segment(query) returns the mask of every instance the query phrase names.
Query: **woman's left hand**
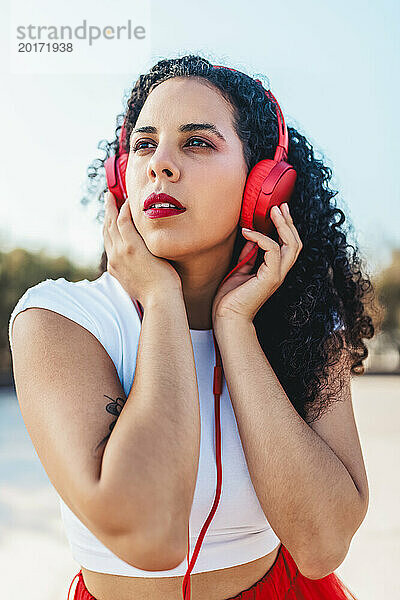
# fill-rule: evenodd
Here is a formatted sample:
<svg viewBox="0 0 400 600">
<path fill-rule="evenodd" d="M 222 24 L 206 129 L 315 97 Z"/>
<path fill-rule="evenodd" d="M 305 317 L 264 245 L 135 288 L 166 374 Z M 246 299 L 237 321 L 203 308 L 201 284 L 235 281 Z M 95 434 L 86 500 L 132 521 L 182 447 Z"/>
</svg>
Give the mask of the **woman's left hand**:
<svg viewBox="0 0 400 600">
<path fill-rule="evenodd" d="M 239 269 L 225 281 L 217 291 L 213 301 L 212 314 L 213 325 L 216 325 L 219 320 L 238 316 L 251 322 L 260 308 L 282 283 L 288 272 L 295 262 L 303 246 L 300 238 L 289 211 L 288 205 L 285 203 L 281 205 L 282 213 L 275 206 L 271 210 L 270 215 L 279 235 L 279 244 L 269 237 L 257 231 L 243 231 L 243 235 L 249 240 L 245 245 L 239 257 L 239 262 L 250 250 L 256 244 L 265 251 L 264 261 L 260 266 L 256 275 L 249 274 L 254 265 L 255 257 Z"/>
</svg>

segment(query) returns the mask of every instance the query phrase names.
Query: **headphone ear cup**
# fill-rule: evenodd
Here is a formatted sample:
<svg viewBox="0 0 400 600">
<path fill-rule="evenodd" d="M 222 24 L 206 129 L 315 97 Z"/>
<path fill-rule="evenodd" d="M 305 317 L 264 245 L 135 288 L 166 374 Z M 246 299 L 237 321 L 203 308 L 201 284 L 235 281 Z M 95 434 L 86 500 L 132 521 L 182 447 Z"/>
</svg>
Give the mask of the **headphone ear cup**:
<svg viewBox="0 0 400 600">
<path fill-rule="evenodd" d="M 108 188 L 113 194 L 116 200 L 116 204 L 119 211 L 127 196 L 125 180 L 126 170 L 128 158 L 128 153 L 123 153 L 117 158 L 114 154 L 105 160 L 104 166 L 106 175 L 106 180 Z"/>
<path fill-rule="evenodd" d="M 244 191 L 239 226 L 249 228 L 255 230 L 267 235 L 276 227 L 270 218 L 270 210 L 275 205 L 279 205 L 285 202 L 289 202 L 295 183 L 297 175 L 295 169 L 290 165 L 284 161 L 277 162 L 270 159 L 264 159 L 256 164 L 250 172 L 248 176 Z"/>
<path fill-rule="evenodd" d="M 262 185 L 273 167 L 276 164 L 274 160 L 266 159 L 259 162 L 253 167 L 248 176 L 244 190 L 240 221 L 239 223 L 241 227 L 254 229 L 254 214 L 256 205 L 261 192 Z"/>
</svg>

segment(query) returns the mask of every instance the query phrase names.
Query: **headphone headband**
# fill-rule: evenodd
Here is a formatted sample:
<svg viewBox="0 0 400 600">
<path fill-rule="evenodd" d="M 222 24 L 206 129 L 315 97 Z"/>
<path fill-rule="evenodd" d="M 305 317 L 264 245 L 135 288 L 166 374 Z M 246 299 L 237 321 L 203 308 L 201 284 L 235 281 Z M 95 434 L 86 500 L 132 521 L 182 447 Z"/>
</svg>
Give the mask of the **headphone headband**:
<svg viewBox="0 0 400 600">
<path fill-rule="evenodd" d="M 279 139 L 277 147 L 274 158 L 274 161 L 279 162 L 282 160 L 287 160 L 288 152 L 288 133 L 283 113 L 280 107 L 278 102 L 270 90 L 266 90 L 263 86 L 262 82 L 258 79 L 253 80 L 260 84 L 266 95 L 270 97 L 273 101 L 276 107 L 276 111 L 278 122 Z M 213 65 L 213 68 L 224 68 L 240 73 L 238 70 L 221 65 Z"/>
</svg>

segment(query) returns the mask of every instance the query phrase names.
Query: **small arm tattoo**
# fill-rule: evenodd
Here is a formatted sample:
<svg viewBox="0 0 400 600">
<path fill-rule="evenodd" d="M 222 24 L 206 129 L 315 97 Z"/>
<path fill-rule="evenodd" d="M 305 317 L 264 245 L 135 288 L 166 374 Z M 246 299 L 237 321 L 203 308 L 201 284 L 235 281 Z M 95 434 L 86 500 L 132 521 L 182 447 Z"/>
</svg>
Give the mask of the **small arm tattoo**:
<svg viewBox="0 0 400 600">
<path fill-rule="evenodd" d="M 95 450 L 96 451 L 108 440 L 111 434 L 119 416 L 124 406 L 126 401 L 122 398 L 118 397 L 115 400 L 106 395 L 103 396 L 107 398 L 112 401 L 106 405 L 106 410 L 108 412 L 116 417 L 114 421 L 109 425 L 109 433 L 105 437 L 97 446 Z"/>
</svg>

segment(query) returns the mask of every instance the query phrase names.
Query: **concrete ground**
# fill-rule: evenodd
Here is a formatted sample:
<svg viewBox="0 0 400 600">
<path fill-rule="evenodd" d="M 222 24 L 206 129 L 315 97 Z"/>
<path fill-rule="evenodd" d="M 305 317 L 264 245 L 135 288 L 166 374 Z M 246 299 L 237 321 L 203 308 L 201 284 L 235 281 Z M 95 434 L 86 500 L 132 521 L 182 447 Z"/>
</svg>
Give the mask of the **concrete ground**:
<svg viewBox="0 0 400 600">
<path fill-rule="evenodd" d="M 2 574 L 0 585 L 0 597 L 9 600 L 66 600 L 70 582 L 80 566 L 73 560 L 62 527 L 57 496 L 42 467 L 25 428 L 13 390 L 2 390 L 0 394 L 1 415 L 0 428 L 0 562 Z M 354 537 L 348 555 L 336 572 L 359 600 L 394 600 L 400 597 L 400 580 L 397 569 L 400 563 L 400 513 L 399 509 L 400 487 L 399 469 L 400 459 L 400 377 L 366 375 L 353 379 L 353 403 L 370 486 L 370 504 L 366 518 Z"/>
</svg>

